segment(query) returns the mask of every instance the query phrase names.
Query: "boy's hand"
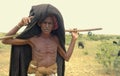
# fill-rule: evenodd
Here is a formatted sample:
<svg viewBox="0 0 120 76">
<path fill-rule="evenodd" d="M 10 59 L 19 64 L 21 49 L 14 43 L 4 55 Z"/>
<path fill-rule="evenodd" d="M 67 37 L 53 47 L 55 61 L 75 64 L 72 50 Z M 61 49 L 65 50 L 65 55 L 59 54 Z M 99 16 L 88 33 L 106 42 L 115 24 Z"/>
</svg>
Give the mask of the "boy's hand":
<svg viewBox="0 0 120 76">
<path fill-rule="evenodd" d="M 76 40 L 78 38 L 78 34 L 77 30 L 75 30 L 71 32 L 72 38 Z"/>
<path fill-rule="evenodd" d="M 72 36 L 72 38 L 76 40 L 78 37 L 78 33 L 76 32 L 71 32 Z"/>
<path fill-rule="evenodd" d="M 31 17 L 26 17 L 22 18 L 22 19 L 19 23 L 18 25 L 21 26 L 21 27 L 26 25 L 31 22 L 31 19 L 35 16 L 29 16 Z"/>
</svg>

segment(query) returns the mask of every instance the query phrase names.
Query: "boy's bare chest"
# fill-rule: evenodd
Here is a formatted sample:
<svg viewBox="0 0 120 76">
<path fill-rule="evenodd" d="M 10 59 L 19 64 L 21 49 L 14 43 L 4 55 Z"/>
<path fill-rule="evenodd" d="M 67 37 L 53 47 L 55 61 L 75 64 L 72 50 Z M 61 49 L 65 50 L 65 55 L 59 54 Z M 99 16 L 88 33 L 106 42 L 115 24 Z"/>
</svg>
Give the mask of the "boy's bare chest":
<svg viewBox="0 0 120 76">
<path fill-rule="evenodd" d="M 34 48 L 33 46 L 34 51 L 45 52 L 51 52 L 51 53 L 56 51 L 57 49 L 57 45 L 54 40 L 48 39 L 37 39 L 39 40 L 36 39 L 32 41 L 34 46 Z"/>
</svg>

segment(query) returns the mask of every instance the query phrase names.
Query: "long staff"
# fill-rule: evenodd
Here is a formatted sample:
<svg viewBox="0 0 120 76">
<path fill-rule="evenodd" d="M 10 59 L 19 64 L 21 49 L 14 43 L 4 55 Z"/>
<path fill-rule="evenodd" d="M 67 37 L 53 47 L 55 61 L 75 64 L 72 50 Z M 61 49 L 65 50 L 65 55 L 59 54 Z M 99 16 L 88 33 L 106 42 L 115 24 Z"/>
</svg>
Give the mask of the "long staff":
<svg viewBox="0 0 120 76">
<path fill-rule="evenodd" d="M 102 28 L 98 28 L 86 29 L 79 30 L 76 28 L 72 29 L 74 30 L 65 30 L 65 32 L 75 32 L 73 31 L 82 32 L 93 31 L 102 30 Z"/>
<path fill-rule="evenodd" d="M 79 30 L 75 28 L 72 30 L 65 30 L 65 32 L 75 32 L 73 31 L 82 32 L 91 31 L 102 30 L 102 28 L 98 28 L 86 29 Z M 9 38 L 13 38 L 17 36 L 18 35 L 9 35 L 11 36 L 6 36 L 0 37 L 0 41 L 1 40 Z"/>
<path fill-rule="evenodd" d="M 11 36 L 6 36 L 0 37 L 0 41 L 1 40 L 9 38 L 13 38 L 17 36 L 18 35 L 9 35 Z"/>
</svg>

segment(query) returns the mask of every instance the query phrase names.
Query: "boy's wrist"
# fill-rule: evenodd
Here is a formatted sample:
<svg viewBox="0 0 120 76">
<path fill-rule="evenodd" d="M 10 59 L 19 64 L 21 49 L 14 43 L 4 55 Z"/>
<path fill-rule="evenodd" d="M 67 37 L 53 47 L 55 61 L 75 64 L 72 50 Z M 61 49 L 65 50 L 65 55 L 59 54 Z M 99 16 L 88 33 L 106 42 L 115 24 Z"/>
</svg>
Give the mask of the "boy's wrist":
<svg viewBox="0 0 120 76">
<path fill-rule="evenodd" d="M 72 38 L 73 41 L 76 41 L 78 39 L 76 38 Z"/>
<path fill-rule="evenodd" d="M 19 28 L 21 28 L 23 25 L 20 23 L 19 22 L 16 26 Z"/>
<path fill-rule="evenodd" d="M 15 26 L 20 29 L 22 26 L 18 25 Z"/>
</svg>

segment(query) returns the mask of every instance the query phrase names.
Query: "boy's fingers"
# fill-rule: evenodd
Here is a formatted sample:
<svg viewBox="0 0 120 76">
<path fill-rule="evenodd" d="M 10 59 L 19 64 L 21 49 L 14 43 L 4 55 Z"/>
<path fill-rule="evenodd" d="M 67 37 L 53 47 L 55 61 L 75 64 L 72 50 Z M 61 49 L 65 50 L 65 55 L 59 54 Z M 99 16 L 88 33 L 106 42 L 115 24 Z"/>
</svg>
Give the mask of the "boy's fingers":
<svg viewBox="0 0 120 76">
<path fill-rule="evenodd" d="M 33 20 L 34 16 L 30 16 L 28 20 L 30 24 L 31 20 L 32 18 Z"/>
<path fill-rule="evenodd" d="M 35 17 L 33 16 L 28 17 L 31 19 Z"/>
</svg>

